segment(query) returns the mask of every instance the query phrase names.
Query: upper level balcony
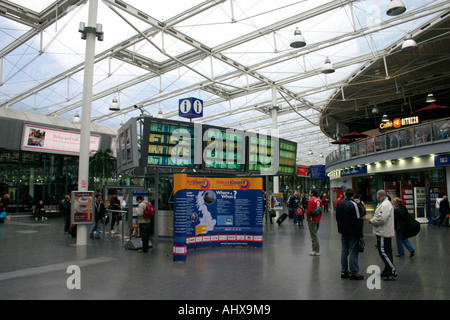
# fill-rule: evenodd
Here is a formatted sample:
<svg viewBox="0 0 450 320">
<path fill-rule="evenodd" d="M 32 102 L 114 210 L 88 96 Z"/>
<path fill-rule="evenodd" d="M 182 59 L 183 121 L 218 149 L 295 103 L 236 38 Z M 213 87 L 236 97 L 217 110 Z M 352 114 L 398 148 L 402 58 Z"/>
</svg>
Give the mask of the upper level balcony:
<svg viewBox="0 0 450 320">
<path fill-rule="evenodd" d="M 422 124 L 411 126 L 401 129 L 391 131 L 359 140 L 343 146 L 326 157 L 326 168 L 327 172 L 338 169 L 351 166 L 360 165 L 373 162 L 399 158 L 418 156 L 423 155 L 450 152 L 450 118 L 446 118 Z"/>
</svg>

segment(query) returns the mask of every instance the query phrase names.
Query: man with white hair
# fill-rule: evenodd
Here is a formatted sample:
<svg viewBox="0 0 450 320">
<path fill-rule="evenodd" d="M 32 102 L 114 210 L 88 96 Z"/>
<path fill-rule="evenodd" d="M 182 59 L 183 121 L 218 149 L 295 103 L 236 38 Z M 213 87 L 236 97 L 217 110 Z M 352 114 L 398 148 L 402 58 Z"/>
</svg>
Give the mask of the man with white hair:
<svg viewBox="0 0 450 320">
<path fill-rule="evenodd" d="M 385 190 L 379 190 L 377 193 L 378 204 L 375 210 L 374 216 L 368 221 L 373 227 L 373 232 L 376 236 L 377 240 L 377 247 L 379 254 L 385 265 L 385 267 L 381 275 L 384 280 L 396 280 L 398 276 L 393 262 L 391 239 L 395 236 L 394 223 L 394 210 L 393 206 L 387 197 Z"/>
</svg>

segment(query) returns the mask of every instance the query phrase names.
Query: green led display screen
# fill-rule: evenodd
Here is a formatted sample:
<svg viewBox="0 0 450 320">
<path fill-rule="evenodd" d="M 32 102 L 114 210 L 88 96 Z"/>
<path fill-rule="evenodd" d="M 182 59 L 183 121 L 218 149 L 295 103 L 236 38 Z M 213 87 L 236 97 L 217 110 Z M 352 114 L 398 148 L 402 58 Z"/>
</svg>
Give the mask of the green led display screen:
<svg viewBox="0 0 450 320">
<path fill-rule="evenodd" d="M 280 139 L 279 156 L 279 167 L 278 172 L 281 174 L 292 174 L 296 173 L 296 163 L 297 145 L 296 143 L 282 139 Z"/>
<path fill-rule="evenodd" d="M 276 140 L 272 140 L 270 136 L 256 134 L 249 136 L 249 146 L 248 169 L 249 171 L 267 173 L 274 173 L 274 164 L 276 159 L 273 159 L 272 154 L 272 144 L 275 151 L 277 145 Z"/>
<path fill-rule="evenodd" d="M 203 161 L 203 167 L 206 169 L 221 169 L 242 171 L 245 163 L 245 132 L 217 127 L 204 126 L 203 135 L 204 144 Z"/>
<path fill-rule="evenodd" d="M 147 161 L 147 165 L 154 166 L 154 165 L 190 167 L 194 166 L 194 126 L 188 123 L 167 121 L 156 119 L 150 119 L 148 130 L 148 145 L 146 157 Z"/>
<path fill-rule="evenodd" d="M 297 144 L 287 140 L 277 138 L 273 139 L 267 135 L 220 127 L 197 124 L 179 121 L 145 117 L 143 126 L 141 152 L 141 165 L 146 166 L 169 166 L 181 168 L 191 167 L 197 170 L 239 172 L 248 172 L 254 175 L 263 174 L 272 174 L 287 175 L 296 173 L 296 162 Z"/>
</svg>

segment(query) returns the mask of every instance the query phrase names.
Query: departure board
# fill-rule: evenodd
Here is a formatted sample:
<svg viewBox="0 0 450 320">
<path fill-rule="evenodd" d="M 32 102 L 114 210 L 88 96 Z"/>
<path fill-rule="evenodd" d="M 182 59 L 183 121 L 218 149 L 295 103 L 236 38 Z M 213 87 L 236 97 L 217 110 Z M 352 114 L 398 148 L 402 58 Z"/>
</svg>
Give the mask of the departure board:
<svg viewBox="0 0 450 320">
<path fill-rule="evenodd" d="M 203 168 L 208 169 L 218 169 L 242 171 L 244 169 L 245 159 L 245 135 L 244 131 L 235 130 L 218 127 L 204 126 L 203 131 L 204 148 L 203 157 Z"/>
<path fill-rule="evenodd" d="M 248 170 L 252 172 L 271 173 L 276 173 L 275 169 L 276 161 L 277 159 L 272 156 L 276 156 L 276 153 L 272 154 L 272 151 L 277 151 L 277 143 L 276 139 L 272 140 L 270 136 L 257 134 L 250 134 L 248 140 L 248 155 Z"/>
<path fill-rule="evenodd" d="M 267 174 L 289 175 L 296 173 L 296 162 L 297 144 L 291 141 L 276 138 L 272 140 L 271 136 L 227 128 L 180 121 L 146 117 L 141 135 L 141 166 L 154 166 L 183 168 L 188 167 L 194 168 L 199 172 L 203 171 L 208 172 L 234 172 L 238 173 L 247 172 L 252 175 Z"/>
<path fill-rule="evenodd" d="M 296 161 L 297 147 L 297 143 L 288 140 L 280 139 L 279 144 L 279 163 L 278 174 L 292 174 L 296 173 Z"/>
<path fill-rule="evenodd" d="M 143 144 L 143 148 L 146 148 L 143 154 L 146 160 L 146 164 L 150 166 L 165 166 L 190 167 L 194 166 L 194 129 L 193 124 L 176 121 L 163 120 L 159 119 L 149 118 L 144 129 L 148 132 L 148 144 Z"/>
<path fill-rule="evenodd" d="M 249 147 L 248 170 L 252 172 L 259 172 L 267 174 L 276 174 L 280 175 L 287 174 L 294 174 L 296 169 L 296 163 L 297 143 L 282 139 L 272 139 L 271 136 L 261 135 L 248 136 L 249 137 Z"/>
</svg>

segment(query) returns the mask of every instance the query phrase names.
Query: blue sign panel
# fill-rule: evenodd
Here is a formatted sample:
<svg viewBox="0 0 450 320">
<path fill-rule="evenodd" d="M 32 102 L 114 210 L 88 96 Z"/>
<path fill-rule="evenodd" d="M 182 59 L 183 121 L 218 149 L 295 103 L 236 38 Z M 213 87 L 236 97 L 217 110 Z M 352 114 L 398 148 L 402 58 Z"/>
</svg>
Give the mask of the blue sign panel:
<svg viewBox="0 0 450 320">
<path fill-rule="evenodd" d="M 310 167 L 310 176 L 312 180 L 319 179 L 326 179 L 325 168 L 325 166 L 323 165 L 313 165 L 311 166 Z"/>
<path fill-rule="evenodd" d="M 435 166 L 446 166 L 450 165 L 450 154 L 446 154 L 444 155 L 439 155 L 434 157 Z"/>
<path fill-rule="evenodd" d="M 191 118 L 196 118 L 203 117 L 203 100 L 192 97 L 189 98 L 179 99 L 179 116 L 181 117 L 188 118 L 193 119 Z"/>
</svg>

